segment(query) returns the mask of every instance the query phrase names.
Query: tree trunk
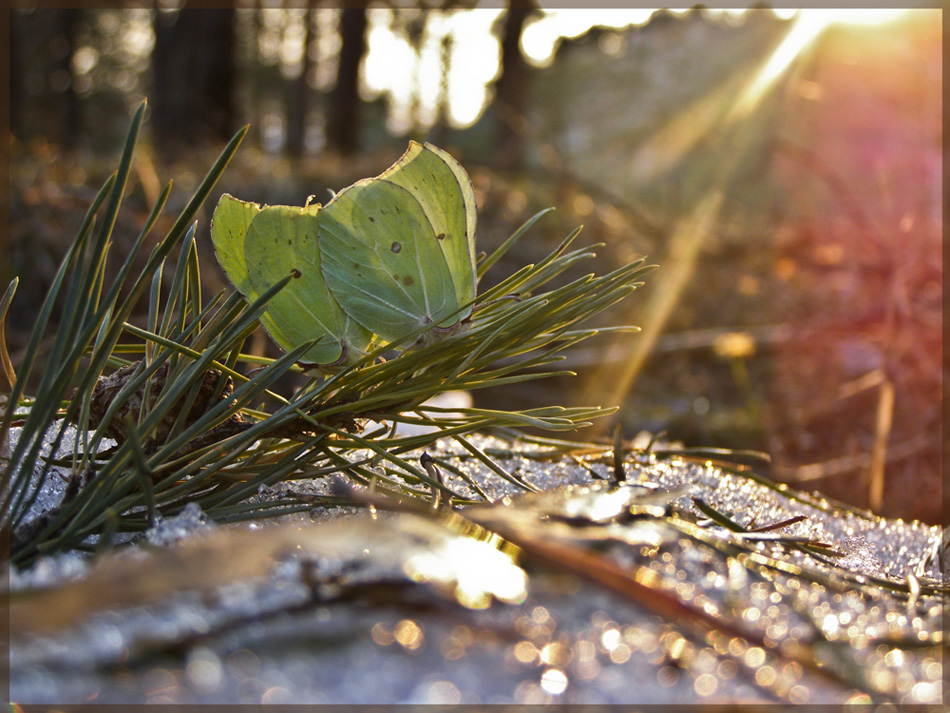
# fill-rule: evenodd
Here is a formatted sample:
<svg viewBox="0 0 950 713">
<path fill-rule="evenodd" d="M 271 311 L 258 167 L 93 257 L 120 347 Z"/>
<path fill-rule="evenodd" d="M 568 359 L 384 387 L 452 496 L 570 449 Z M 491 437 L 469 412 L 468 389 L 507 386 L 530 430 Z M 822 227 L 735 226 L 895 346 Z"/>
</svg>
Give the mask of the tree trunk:
<svg viewBox="0 0 950 713">
<path fill-rule="evenodd" d="M 76 9 L 34 10 L 30 12 L 10 12 L 10 86 L 11 130 L 21 141 L 40 135 L 61 146 L 74 148 L 81 131 L 79 99 L 73 86 L 72 65 L 76 30 L 83 11 Z"/>
<path fill-rule="evenodd" d="M 301 73 L 289 86 L 289 95 L 287 103 L 287 137 L 285 148 L 287 155 L 294 157 L 299 157 L 303 155 L 305 150 L 305 141 L 306 123 L 309 105 L 310 89 L 307 82 L 312 66 L 309 50 L 313 40 L 313 12 L 315 4 L 314 0 L 308 0 L 305 20 L 304 51 L 301 63 Z"/>
<path fill-rule="evenodd" d="M 157 12 L 155 23 L 155 44 L 152 56 L 152 126 L 158 140 L 167 144 L 193 144 L 206 141 L 228 140 L 235 129 L 234 88 L 234 10 L 185 9 L 172 13 Z"/>
<path fill-rule="evenodd" d="M 360 128 L 359 67 L 367 48 L 366 36 L 367 20 L 365 9 L 345 8 L 342 12 L 340 32 L 342 41 L 339 59 L 339 66 L 336 85 L 331 95 L 327 125 L 327 147 L 346 155 L 354 153 L 358 149 Z"/>
<path fill-rule="evenodd" d="M 528 83 L 530 70 L 520 48 L 520 40 L 526 21 L 531 13 L 537 9 L 535 0 L 510 0 L 501 41 L 501 74 L 495 86 L 495 111 L 499 121 L 499 134 L 497 147 L 497 155 L 501 162 L 510 168 L 523 165 L 526 128 L 526 111 L 528 104 Z"/>
</svg>

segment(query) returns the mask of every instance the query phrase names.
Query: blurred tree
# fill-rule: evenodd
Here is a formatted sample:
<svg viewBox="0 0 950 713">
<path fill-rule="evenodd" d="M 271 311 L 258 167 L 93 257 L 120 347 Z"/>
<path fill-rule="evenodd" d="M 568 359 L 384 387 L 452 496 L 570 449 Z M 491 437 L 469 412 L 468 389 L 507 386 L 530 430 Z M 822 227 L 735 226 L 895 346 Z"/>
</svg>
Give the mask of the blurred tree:
<svg viewBox="0 0 950 713">
<path fill-rule="evenodd" d="M 504 19 L 501 42 L 501 70 L 495 86 L 494 110 L 499 120 L 499 135 L 496 147 L 498 157 L 502 163 L 510 167 L 522 166 L 524 155 L 526 112 L 528 105 L 530 69 L 520 48 L 521 36 L 526 22 L 530 15 L 539 9 L 536 0 L 509 0 L 509 7 Z"/>
<path fill-rule="evenodd" d="M 191 144 L 199 141 L 228 139 L 235 128 L 234 85 L 234 9 L 185 9 L 176 11 L 156 11 L 154 24 L 155 42 L 152 58 L 152 126 L 158 140 L 165 143 Z"/>
<path fill-rule="evenodd" d="M 340 24 L 341 44 L 337 81 L 330 98 L 327 122 L 327 146 L 343 154 L 352 154 L 358 149 L 359 139 L 360 102 L 358 89 L 360 64 L 367 50 L 366 32 L 368 23 L 365 9 L 346 8 L 342 11 Z"/>
<path fill-rule="evenodd" d="M 437 145 L 445 144 L 448 134 L 449 96 L 449 77 L 451 72 L 453 39 L 451 35 L 447 35 L 442 38 L 440 45 L 440 75 L 439 91 L 436 102 L 436 116 L 435 123 L 429 133 L 429 140 Z"/>
<path fill-rule="evenodd" d="M 289 156 L 298 157 L 303 155 L 305 148 L 305 140 L 306 122 L 309 105 L 310 90 L 308 80 L 312 70 L 311 47 L 314 40 L 314 21 L 313 14 L 316 4 L 315 0 L 307 0 L 306 5 L 306 12 L 304 20 L 305 28 L 303 42 L 303 51 L 299 75 L 289 85 L 289 95 L 287 101 L 287 136 L 285 146 L 285 151 Z"/>
<path fill-rule="evenodd" d="M 77 27 L 84 11 L 77 9 L 37 10 L 12 12 L 10 18 L 10 84 L 11 132 L 21 140 L 42 135 L 54 143 L 68 147 L 74 146 L 81 126 L 79 104 L 73 85 L 72 63 Z"/>
</svg>

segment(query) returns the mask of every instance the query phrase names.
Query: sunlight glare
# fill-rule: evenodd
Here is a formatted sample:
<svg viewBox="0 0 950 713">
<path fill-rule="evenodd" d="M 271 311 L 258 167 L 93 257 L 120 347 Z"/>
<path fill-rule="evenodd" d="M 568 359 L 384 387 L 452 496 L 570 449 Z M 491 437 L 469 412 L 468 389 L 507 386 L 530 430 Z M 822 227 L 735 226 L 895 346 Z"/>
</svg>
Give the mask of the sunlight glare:
<svg viewBox="0 0 950 713">
<path fill-rule="evenodd" d="M 819 25 L 819 31 L 830 25 L 837 24 L 869 26 L 881 25 L 898 19 L 908 12 L 909 8 L 869 9 L 835 9 L 815 8 L 801 11 L 803 15 L 807 15 L 811 23 Z"/>
<path fill-rule="evenodd" d="M 368 99 L 389 95 L 389 129 L 398 135 L 415 127 L 431 127 L 438 119 L 436 114 L 442 80 L 441 41 L 447 36 L 452 43 L 448 66 L 446 111 L 450 125 L 463 129 L 477 121 L 489 101 L 491 86 L 499 71 L 499 42 L 496 24 L 504 13 L 503 9 L 479 7 L 474 9 L 443 11 L 433 14 L 425 29 L 425 35 L 418 54 L 403 37 L 395 35 L 389 25 L 394 9 L 378 8 L 369 10 L 369 51 L 364 61 L 363 78 Z M 827 27 L 834 24 L 877 25 L 897 19 L 906 9 L 809 9 L 793 11 L 779 9 L 772 11 L 781 18 L 792 18 L 792 28 L 737 104 L 734 119 L 746 115 L 790 65 Z M 524 28 L 520 45 L 529 62 L 539 67 L 551 64 L 561 39 L 578 37 L 597 25 L 620 30 L 646 24 L 657 10 L 652 8 L 586 9 L 547 9 Z M 743 11 L 706 9 L 712 15 L 742 17 Z M 678 16 L 687 13 L 688 9 L 666 10 Z"/>
<path fill-rule="evenodd" d="M 748 114 L 758 103 L 775 81 L 785 72 L 795 59 L 829 27 L 836 24 L 877 25 L 892 21 L 907 11 L 903 9 L 865 9 L 861 10 L 839 9 L 815 9 L 802 9 L 796 15 L 791 28 L 752 82 L 747 87 L 736 103 L 730 118 L 740 119 Z"/>
<path fill-rule="evenodd" d="M 561 38 L 574 38 L 597 26 L 609 27 L 619 29 L 646 23 L 657 9 L 642 8 L 616 9 L 570 9 L 549 9 L 537 20 L 526 25 L 522 34 L 521 46 L 528 60 L 537 66 L 545 66 L 551 63 Z"/>
<path fill-rule="evenodd" d="M 527 577 L 524 570 L 512 561 L 512 557 L 496 548 L 497 542 L 483 541 L 461 536 L 452 536 L 434 544 L 430 551 L 421 551 L 409 557 L 404 564 L 405 573 L 413 580 L 440 584 L 454 589 L 455 596 L 459 603 L 470 609 L 483 609 L 489 606 L 493 597 L 506 603 L 522 603 L 526 596 Z"/>
<path fill-rule="evenodd" d="M 369 91 L 370 99 L 386 93 L 390 95 L 389 116 L 388 123 L 390 129 L 399 134 L 408 130 L 413 124 L 408 98 L 412 95 L 414 70 L 417 59 L 415 53 L 405 39 L 394 34 L 389 27 L 388 10 L 369 10 L 367 14 L 368 24 L 368 51 L 363 63 L 363 79 Z"/>
<path fill-rule="evenodd" d="M 460 11 L 453 13 L 446 29 L 451 34 L 453 42 L 448 81 L 449 100 L 448 107 L 450 120 L 453 125 L 462 128 L 469 126 L 477 120 L 488 101 L 490 85 L 500 70 L 499 45 L 491 33 L 491 28 L 502 11 L 486 9 L 477 9 L 469 12 Z"/>
<path fill-rule="evenodd" d="M 480 115 L 488 100 L 489 86 L 499 72 L 498 41 L 490 29 L 503 11 L 495 9 L 458 10 L 433 14 L 426 26 L 422 44 L 417 54 L 404 37 L 393 34 L 390 24 L 392 9 L 374 9 L 369 11 L 369 51 L 364 62 L 363 77 L 370 98 L 388 94 L 390 106 L 390 130 L 398 134 L 417 126 L 431 127 L 437 119 L 436 113 L 442 78 L 441 42 L 448 36 L 451 41 L 447 83 L 448 91 L 447 111 L 450 125 L 462 128 L 471 125 Z"/>
</svg>

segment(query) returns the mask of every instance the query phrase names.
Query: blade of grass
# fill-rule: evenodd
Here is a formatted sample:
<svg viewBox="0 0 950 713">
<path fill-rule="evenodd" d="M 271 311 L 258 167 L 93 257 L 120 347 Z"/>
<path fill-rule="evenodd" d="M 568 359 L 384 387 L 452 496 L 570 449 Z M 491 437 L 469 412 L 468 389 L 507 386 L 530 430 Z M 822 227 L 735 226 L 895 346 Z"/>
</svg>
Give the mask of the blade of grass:
<svg viewBox="0 0 950 713">
<path fill-rule="evenodd" d="M 17 288 L 19 277 L 14 277 L 9 284 L 3 295 L 0 299 L 0 365 L 2 365 L 3 372 L 9 386 L 11 393 L 16 380 L 16 374 L 7 347 L 5 331 L 6 318 L 9 307 Z"/>
</svg>

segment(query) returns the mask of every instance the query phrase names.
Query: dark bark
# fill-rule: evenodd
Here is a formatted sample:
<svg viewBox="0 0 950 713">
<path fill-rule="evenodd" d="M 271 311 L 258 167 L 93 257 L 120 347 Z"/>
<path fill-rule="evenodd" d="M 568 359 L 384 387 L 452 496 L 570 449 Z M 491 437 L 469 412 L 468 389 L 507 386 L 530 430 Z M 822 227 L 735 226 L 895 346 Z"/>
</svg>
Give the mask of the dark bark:
<svg viewBox="0 0 950 713">
<path fill-rule="evenodd" d="M 81 128 L 79 100 L 73 87 L 72 59 L 75 48 L 75 35 L 82 11 L 77 9 L 56 10 L 56 22 L 54 28 L 54 39 L 61 48 L 52 58 L 52 75 L 57 77 L 60 85 L 54 88 L 54 104 L 56 108 L 56 125 L 54 131 L 63 147 L 74 148 L 78 141 Z"/>
<path fill-rule="evenodd" d="M 530 69 L 520 49 L 520 40 L 527 19 L 537 8 L 536 0 L 510 0 L 507 14 L 505 19 L 501 44 L 501 74 L 496 84 L 494 109 L 499 120 L 499 134 L 497 148 L 499 160 L 510 167 L 523 165 L 526 132 L 526 111 L 528 104 L 528 88 Z"/>
<path fill-rule="evenodd" d="M 152 57 L 152 94 L 150 103 L 153 129 L 158 140 L 167 144 L 188 144 L 229 139 L 235 128 L 234 89 L 234 64 L 235 38 L 233 9 L 186 9 L 175 13 L 157 13 L 155 23 L 155 44 Z"/>
<path fill-rule="evenodd" d="M 347 8 L 343 10 L 340 30 L 342 43 L 340 52 L 338 73 L 336 85 L 331 95 L 327 125 L 327 147 L 343 154 L 351 154 L 358 150 L 360 127 L 359 68 L 367 49 L 366 33 L 367 25 L 366 11 L 362 9 Z"/>
<path fill-rule="evenodd" d="M 10 12 L 10 75 L 11 131 L 22 140 L 42 134 L 52 142 L 67 147 L 75 147 L 81 128 L 80 103 L 73 86 L 72 63 L 76 32 L 83 11 L 75 9 Z"/>
<path fill-rule="evenodd" d="M 304 50 L 300 75 L 290 85 L 290 89 L 287 105 L 287 137 L 285 150 L 288 155 L 294 157 L 299 157 L 303 155 L 305 148 L 304 143 L 308 110 L 310 103 L 310 89 L 307 83 L 307 79 L 312 70 L 312 63 L 309 53 L 309 49 L 313 41 L 313 10 L 316 3 L 312 0 L 308 0 L 307 5 L 307 12 L 305 22 Z"/>
</svg>

